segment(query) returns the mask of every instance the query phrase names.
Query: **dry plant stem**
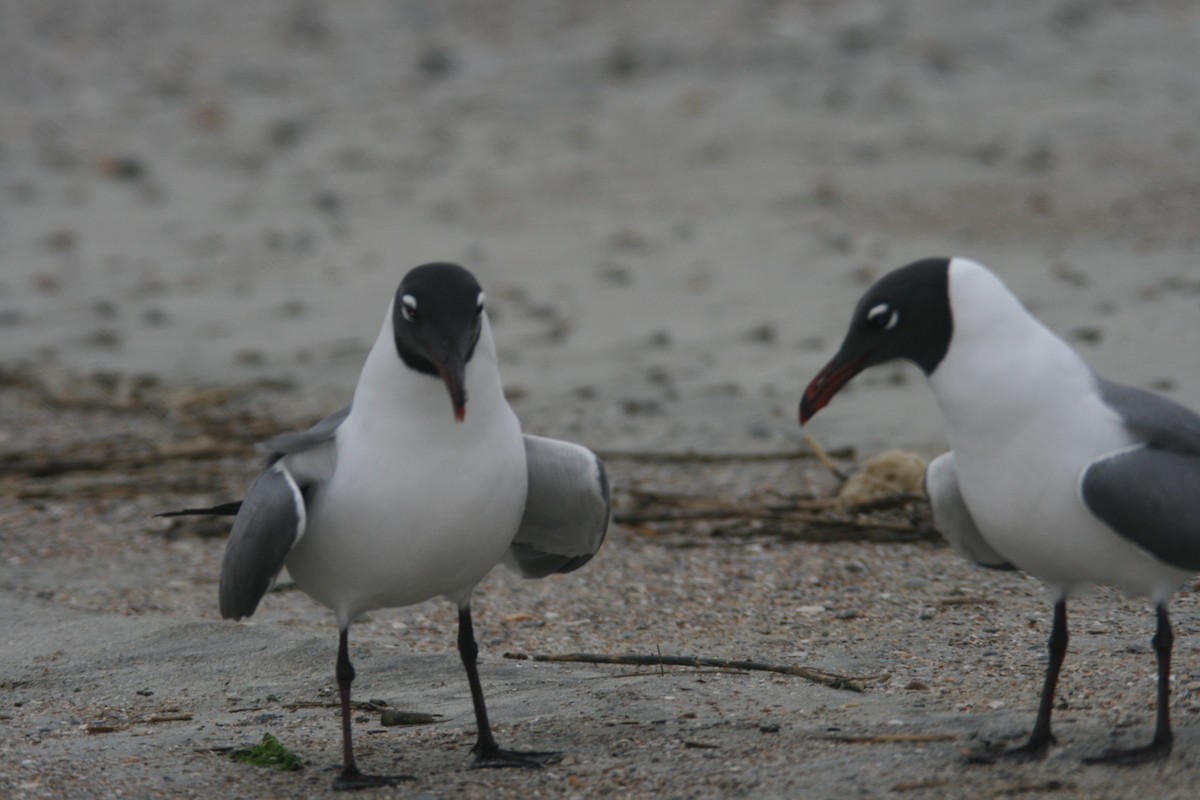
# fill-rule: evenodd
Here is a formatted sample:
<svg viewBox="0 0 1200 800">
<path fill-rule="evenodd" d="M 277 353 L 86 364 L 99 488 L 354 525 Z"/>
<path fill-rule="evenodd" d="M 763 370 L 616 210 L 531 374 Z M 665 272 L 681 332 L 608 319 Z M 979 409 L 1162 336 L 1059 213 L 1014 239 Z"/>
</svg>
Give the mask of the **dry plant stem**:
<svg viewBox="0 0 1200 800">
<path fill-rule="evenodd" d="M 849 476 L 844 473 L 826 452 L 822 446 L 809 434 L 806 432 L 802 434 L 804 442 L 810 449 L 817 460 L 836 478 L 842 482 L 846 481 Z"/>
<path fill-rule="evenodd" d="M 609 461 L 623 460 L 650 463 L 717 463 L 798 460 L 816 457 L 812 453 L 804 451 L 736 452 L 716 452 L 702 453 L 690 451 L 684 452 L 630 451 L 610 451 L 600 450 L 596 453 L 602 460 Z M 854 454 L 853 448 L 840 448 L 832 453 L 838 457 L 853 458 Z"/>
<path fill-rule="evenodd" d="M 949 741 L 955 741 L 958 737 L 953 734 L 875 734 L 871 735 L 828 736 L 823 738 L 828 740 L 847 743 L 868 744 L 918 743 L 927 743 Z"/>
<path fill-rule="evenodd" d="M 526 658 L 541 662 L 609 664 L 644 666 L 667 666 L 704 667 L 746 671 L 765 671 L 794 676 L 832 688 L 858 692 L 864 692 L 863 683 L 885 681 L 889 676 L 883 674 L 867 676 L 844 676 L 813 668 L 796 665 L 775 665 L 752 661 L 734 661 L 722 659 L 688 656 L 673 656 L 632 654 L 620 655 L 582 653 L 562 654 L 510 654 L 505 657 L 521 659 Z"/>
</svg>

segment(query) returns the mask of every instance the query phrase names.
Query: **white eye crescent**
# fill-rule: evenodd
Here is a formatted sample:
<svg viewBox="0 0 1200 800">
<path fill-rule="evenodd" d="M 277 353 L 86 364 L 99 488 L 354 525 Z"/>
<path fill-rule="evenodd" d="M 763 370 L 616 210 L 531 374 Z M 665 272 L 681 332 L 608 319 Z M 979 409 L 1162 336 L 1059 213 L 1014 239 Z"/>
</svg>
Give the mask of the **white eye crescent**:
<svg viewBox="0 0 1200 800">
<path fill-rule="evenodd" d="M 875 306 L 869 310 L 866 316 L 867 320 L 873 322 L 884 330 L 890 330 L 898 324 L 899 318 L 899 313 L 886 303 L 882 303 Z"/>
<path fill-rule="evenodd" d="M 417 300 L 412 294 L 406 294 L 401 299 L 401 312 L 404 320 L 411 323 L 416 321 L 418 317 L 417 306 Z"/>
<path fill-rule="evenodd" d="M 476 315 L 481 314 L 484 308 L 485 294 L 482 290 L 480 292 L 477 299 L 476 311 Z"/>
</svg>

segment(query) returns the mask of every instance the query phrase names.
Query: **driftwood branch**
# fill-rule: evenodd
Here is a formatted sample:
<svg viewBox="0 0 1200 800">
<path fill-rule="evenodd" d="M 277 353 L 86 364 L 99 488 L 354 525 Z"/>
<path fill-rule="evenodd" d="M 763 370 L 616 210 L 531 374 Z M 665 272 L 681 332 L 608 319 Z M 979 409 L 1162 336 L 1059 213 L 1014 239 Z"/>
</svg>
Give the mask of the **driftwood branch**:
<svg viewBox="0 0 1200 800">
<path fill-rule="evenodd" d="M 949 741 L 955 741 L 958 737 L 954 734 L 897 734 L 841 735 L 835 735 L 820 737 L 826 740 L 847 743 L 863 744 L 926 743 Z"/>
<path fill-rule="evenodd" d="M 845 676 L 814 668 L 797 665 L 774 665 L 756 661 L 736 660 L 688 656 L 674 656 L 633 654 L 617 655 L 582 653 L 560 654 L 540 654 L 506 653 L 504 657 L 520 660 L 527 659 L 540 662 L 608 664 L 659 667 L 666 666 L 678 666 L 698 668 L 712 668 L 741 671 L 765 671 L 798 677 L 831 688 L 863 693 L 865 683 L 880 682 L 887 679 L 889 675 Z"/>
<path fill-rule="evenodd" d="M 161 467 L 165 461 L 210 461 L 233 456 L 246 457 L 249 449 L 242 443 L 221 443 L 202 437 L 196 439 L 154 444 L 142 441 L 114 441 L 71 448 L 70 452 L 47 452 L 39 450 L 0 452 L 0 474 L 16 474 L 36 478 L 54 477 L 73 472 L 112 472 Z"/>
<path fill-rule="evenodd" d="M 689 528 L 698 523 L 711 523 L 705 534 L 715 537 L 773 536 L 791 540 L 819 542 L 860 540 L 873 541 L 908 541 L 940 538 L 929 523 L 927 505 L 923 496 L 909 492 L 882 494 L 850 506 L 838 498 L 790 497 L 786 498 L 773 497 L 759 501 L 744 498 L 732 499 L 630 488 L 617 490 L 613 521 L 628 526 L 654 526 L 660 529 Z"/>
<path fill-rule="evenodd" d="M 674 452 L 640 451 L 601 450 L 596 453 L 604 461 L 633 461 L 647 463 L 735 463 L 802 460 L 817 458 L 814 453 L 807 450 L 725 452 L 700 452 L 692 451 Z M 853 459 L 856 451 L 848 447 L 829 451 L 821 451 L 828 457 Z"/>
</svg>

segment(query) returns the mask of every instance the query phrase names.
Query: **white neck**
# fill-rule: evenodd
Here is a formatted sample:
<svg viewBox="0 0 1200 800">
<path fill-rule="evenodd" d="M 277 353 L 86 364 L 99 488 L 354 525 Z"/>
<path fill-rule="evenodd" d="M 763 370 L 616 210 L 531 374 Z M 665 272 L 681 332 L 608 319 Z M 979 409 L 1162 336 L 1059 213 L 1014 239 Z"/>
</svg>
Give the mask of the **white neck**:
<svg viewBox="0 0 1200 800">
<path fill-rule="evenodd" d="M 403 417 L 425 425 L 446 426 L 464 433 L 498 413 L 511 413 L 503 393 L 495 347 L 486 311 L 482 318 L 481 332 L 472 357 L 465 369 L 465 386 L 467 394 L 466 416 L 462 423 L 455 423 L 451 401 L 445 385 L 439 377 L 418 372 L 408 367 L 401 359 L 395 345 L 392 304 L 389 304 L 380 332 L 366 360 L 355 391 L 351 415 L 351 419 L 381 420 L 394 418 L 398 409 L 403 409 Z"/>
<path fill-rule="evenodd" d="M 949 429 L 952 445 L 956 439 L 995 436 L 997 430 L 1012 432 L 1022 429 L 1030 420 L 1054 418 L 1048 404 L 1059 404 L 1065 413 L 1082 398 L 1094 392 L 1094 377 L 1084 361 L 1063 341 L 1029 313 L 996 276 L 978 264 L 964 259 L 953 259 L 950 269 L 949 288 L 954 330 L 947 354 L 929 380 Z"/>
</svg>

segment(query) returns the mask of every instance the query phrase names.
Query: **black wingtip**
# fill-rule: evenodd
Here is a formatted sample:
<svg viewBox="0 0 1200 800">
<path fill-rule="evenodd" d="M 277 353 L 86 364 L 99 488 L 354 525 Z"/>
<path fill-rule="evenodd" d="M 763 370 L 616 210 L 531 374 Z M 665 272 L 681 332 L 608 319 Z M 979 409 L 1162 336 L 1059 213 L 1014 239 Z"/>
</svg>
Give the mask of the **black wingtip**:
<svg viewBox="0 0 1200 800">
<path fill-rule="evenodd" d="M 167 512 L 162 512 L 152 515 L 156 518 L 166 518 L 188 516 L 236 516 L 242 505 L 242 501 L 234 501 L 207 508 L 190 508 Z"/>
</svg>

